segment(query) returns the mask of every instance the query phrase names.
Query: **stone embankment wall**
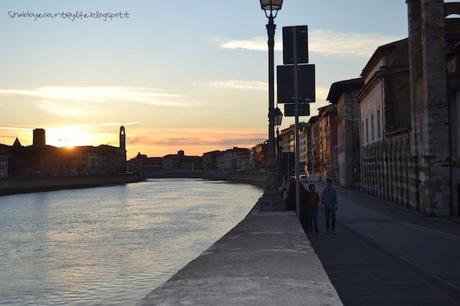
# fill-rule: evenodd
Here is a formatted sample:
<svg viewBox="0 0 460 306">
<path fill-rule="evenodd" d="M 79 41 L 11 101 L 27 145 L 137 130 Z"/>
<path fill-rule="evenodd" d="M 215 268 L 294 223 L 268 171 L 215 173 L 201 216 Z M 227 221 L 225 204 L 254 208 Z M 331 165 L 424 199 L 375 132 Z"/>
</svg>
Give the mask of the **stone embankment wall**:
<svg viewBox="0 0 460 306">
<path fill-rule="evenodd" d="M 260 174 L 233 174 L 229 172 L 217 171 L 159 171 L 157 172 L 151 173 L 144 176 L 146 178 L 198 178 L 212 180 L 222 180 L 229 181 L 237 183 L 245 183 L 258 186 L 264 189 L 266 180 L 266 175 Z"/>
<path fill-rule="evenodd" d="M 138 182 L 144 180 L 134 175 L 127 175 L 123 176 L 97 177 L 64 177 L 42 178 L 26 178 L 28 179 L 14 178 L 0 180 L 0 195 L 1 195 L 36 192 L 57 190 L 95 187 L 117 185 L 128 183 Z"/>
</svg>

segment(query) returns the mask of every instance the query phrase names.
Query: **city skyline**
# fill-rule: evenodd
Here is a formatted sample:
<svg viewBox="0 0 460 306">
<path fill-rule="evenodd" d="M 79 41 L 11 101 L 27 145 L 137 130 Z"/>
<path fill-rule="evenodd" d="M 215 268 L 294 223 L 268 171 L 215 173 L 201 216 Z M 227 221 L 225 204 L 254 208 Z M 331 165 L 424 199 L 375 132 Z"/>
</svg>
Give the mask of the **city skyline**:
<svg viewBox="0 0 460 306">
<path fill-rule="evenodd" d="M 30 130 L 34 128 L 46 128 L 50 145 L 63 146 L 114 144 L 118 141 L 113 129 L 121 125 L 127 126 L 128 145 L 128 158 L 140 152 L 153 156 L 161 156 L 182 149 L 193 155 L 216 149 L 222 150 L 236 146 L 250 147 L 267 139 L 266 118 L 267 101 L 265 17 L 258 2 L 239 0 L 230 11 L 223 1 L 204 1 L 200 7 L 175 1 L 153 4 L 147 1 L 139 1 L 134 4 L 121 1 L 81 1 L 63 6 L 59 1 L 3 1 L 1 5 L 0 36 L 9 44 L 0 51 L 0 60 L 5 72 L 0 77 L 0 143 L 11 144 L 17 136 L 25 146 L 31 143 Z M 309 24 L 311 59 L 317 66 L 317 90 L 318 102 L 313 108 L 323 106 L 329 86 L 335 81 L 359 76 L 360 70 L 378 46 L 407 36 L 406 6 L 404 1 L 387 3 L 354 0 L 346 3 L 337 0 L 326 3 L 310 3 L 306 1 L 286 1 L 277 19 L 276 63 L 281 64 L 281 26 Z M 89 21 L 43 20 L 14 19 L 9 16 L 10 11 L 54 12 L 63 11 L 126 11 L 130 13 L 130 19 L 109 21 L 93 20 Z M 283 128 L 290 124 L 292 120 L 284 120 Z M 318 12 L 330 12 L 325 17 Z M 388 17 L 395 22 L 387 24 Z"/>
</svg>

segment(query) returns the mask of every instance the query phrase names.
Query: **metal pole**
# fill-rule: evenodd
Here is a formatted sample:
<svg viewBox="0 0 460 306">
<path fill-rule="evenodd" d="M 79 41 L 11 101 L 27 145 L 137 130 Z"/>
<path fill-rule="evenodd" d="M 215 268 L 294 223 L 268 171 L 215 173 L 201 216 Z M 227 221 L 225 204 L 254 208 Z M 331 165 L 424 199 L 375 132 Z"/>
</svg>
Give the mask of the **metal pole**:
<svg viewBox="0 0 460 306">
<path fill-rule="evenodd" d="M 275 148 L 274 121 L 274 51 L 275 39 L 274 41 L 276 26 L 274 23 L 274 15 L 270 12 L 268 25 L 267 23 L 266 27 L 268 36 L 268 43 L 269 55 L 268 59 L 269 73 L 269 96 L 268 115 L 269 119 L 268 134 L 269 135 L 268 142 L 268 149 L 267 156 L 268 154 L 267 169 L 267 185 L 266 187 L 268 191 L 272 191 L 276 190 L 276 175 L 275 152 Z"/>
<path fill-rule="evenodd" d="M 300 216 L 300 195 L 299 162 L 300 153 L 299 132 L 299 114 L 298 91 L 298 75 L 297 50 L 296 27 L 292 27 L 293 31 L 293 53 L 294 75 L 294 88 L 295 110 L 295 168 L 296 190 L 296 211 L 298 216 Z"/>
</svg>

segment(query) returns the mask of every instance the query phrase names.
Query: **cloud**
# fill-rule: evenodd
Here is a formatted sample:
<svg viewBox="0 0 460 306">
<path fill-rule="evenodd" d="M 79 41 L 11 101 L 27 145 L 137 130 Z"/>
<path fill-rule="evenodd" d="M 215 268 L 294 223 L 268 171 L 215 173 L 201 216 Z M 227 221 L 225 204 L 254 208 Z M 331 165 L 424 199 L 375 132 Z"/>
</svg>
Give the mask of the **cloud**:
<svg viewBox="0 0 460 306">
<path fill-rule="evenodd" d="M 77 118 L 83 118 L 88 117 L 92 115 L 99 114 L 103 113 L 104 109 L 100 107 L 93 104 L 81 102 L 72 102 L 62 103 L 61 101 L 47 100 L 41 100 L 37 102 L 37 107 L 50 114 L 59 116 Z"/>
<path fill-rule="evenodd" d="M 256 51 L 266 51 L 268 47 L 267 44 L 267 38 L 263 37 L 252 37 L 254 38 L 234 40 L 217 39 L 219 43 L 221 48 L 226 49 L 240 49 Z M 279 41 L 275 45 L 275 50 L 282 50 Z"/>
<path fill-rule="evenodd" d="M 309 37 L 309 48 L 310 52 L 328 56 L 364 57 L 370 57 L 378 46 L 379 46 L 401 38 L 385 34 L 371 33 L 354 33 L 338 32 L 327 30 L 315 30 L 310 32 Z M 215 39 L 222 49 L 238 49 L 256 51 L 267 51 L 267 39 L 264 37 L 255 37 L 246 39 Z M 282 51 L 282 43 L 281 39 L 277 39 L 275 46 L 275 50 Z"/>
<path fill-rule="evenodd" d="M 319 101 L 326 101 L 329 91 L 329 89 L 325 87 L 316 87 L 316 100 Z"/>
<path fill-rule="evenodd" d="M 184 101 L 185 96 L 180 94 L 168 92 L 164 90 L 147 87 L 129 87 L 107 86 L 46 86 L 30 89 L 5 89 L 0 88 L 0 96 L 13 97 L 27 97 L 37 99 L 37 107 L 51 114 L 67 117 L 85 117 L 96 114 L 104 113 L 107 109 L 106 103 L 138 103 L 155 106 L 172 107 L 189 107 L 192 105 Z"/>
<path fill-rule="evenodd" d="M 32 127 L 20 127 L 4 126 L 0 126 L 0 130 L 4 130 L 19 131 L 28 131 L 34 128 Z"/>
<path fill-rule="evenodd" d="M 268 88 L 268 83 L 266 82 L 258 81 L 240 80 L 236 80 L 232 79 L 234 80 L 211 81 L 202 83 L 206 86 L 214 88 L 225 89 L 234 89 L 245 90 L 266 91 Z"/>
<path fill-rule="evenodd" d="M 140 124 L 139 120 L 132 122 L 121 123 L 113 122 L 105 122 L 89 124 L 70 125 L 66 125 L 67 127 L 82 128 L 87 128 L 108 127 L 120 127 L 121 125 L 128 126 L 132 126 Z M 0 130 L 24 131 L 29 131 L 35 128 L 37 128 L 33 126 L 0 126 Z"/>
<path fill-rule="evenodd" d="M 104 103 L 115 102 L 130 102 L 148 104 L 158 106 L 185 106 L 185 104 L 179 101 L 184 95 L 169 92 L 164 90 L 147 87 L 129 87 L 107 86 L 47 86 L 31 89 L 0 89 L 0 96 L 23 96 L 61 101 Z"/>
</svg>

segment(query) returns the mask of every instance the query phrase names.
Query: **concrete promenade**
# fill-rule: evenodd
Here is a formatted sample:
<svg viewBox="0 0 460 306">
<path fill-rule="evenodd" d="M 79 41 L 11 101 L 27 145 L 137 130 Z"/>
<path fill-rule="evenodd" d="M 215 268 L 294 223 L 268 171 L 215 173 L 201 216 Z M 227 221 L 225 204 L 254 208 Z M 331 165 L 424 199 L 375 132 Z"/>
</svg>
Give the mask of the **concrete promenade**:
<svg viewBox="0 0 460 306">
<path fill-rule="evenodd" d="M 294 212 L 260 212 L 256 207 L 243 221 L 195 260 L 191 262 L 164 284 L 150 293 L 137 304 L 144 305 L 311 305 L 343 305 L 311 246 Z"/>
</svg>

